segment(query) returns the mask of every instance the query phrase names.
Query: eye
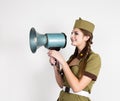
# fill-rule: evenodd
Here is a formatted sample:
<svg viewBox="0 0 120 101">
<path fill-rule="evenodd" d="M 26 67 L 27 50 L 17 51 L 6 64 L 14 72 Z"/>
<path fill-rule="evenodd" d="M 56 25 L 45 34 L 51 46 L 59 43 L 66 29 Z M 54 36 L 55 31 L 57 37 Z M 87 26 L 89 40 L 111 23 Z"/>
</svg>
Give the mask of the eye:
<svg viewBox="0 0 120 101">
<path fill-rule="evenodd" d="M 77 35 L 80 33 L 76 32 L 71 32 L 71 36 L 72 34 Z"/>
<path fill-rule="evenodd" d="M 78 32 L 74 32 L 75 36 L 76 35 L 80 34 Z"/>
</svg>

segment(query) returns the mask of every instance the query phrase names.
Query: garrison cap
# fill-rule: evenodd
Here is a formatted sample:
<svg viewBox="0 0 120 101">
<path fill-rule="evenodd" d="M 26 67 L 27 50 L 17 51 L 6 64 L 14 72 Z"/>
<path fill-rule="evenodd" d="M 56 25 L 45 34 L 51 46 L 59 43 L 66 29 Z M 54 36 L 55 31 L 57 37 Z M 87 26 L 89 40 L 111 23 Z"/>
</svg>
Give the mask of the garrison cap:
<svg viewBox="0 0 120 101">
<path fill-rule="evenodd" d="M 92 33 L 93 33 L 93 32 L 95 25 L 92 23 L 88 21 L 84 20 L 80 18 L 76 20 L 74 26 L 74 28 L 78 28 L 86 30 Z"/>
</svg>

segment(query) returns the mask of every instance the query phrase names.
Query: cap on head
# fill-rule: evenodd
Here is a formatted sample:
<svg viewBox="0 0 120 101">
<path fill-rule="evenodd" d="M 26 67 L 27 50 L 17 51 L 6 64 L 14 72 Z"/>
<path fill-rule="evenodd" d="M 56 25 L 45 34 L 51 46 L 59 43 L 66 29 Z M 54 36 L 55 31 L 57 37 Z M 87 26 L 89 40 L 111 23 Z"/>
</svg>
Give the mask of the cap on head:
<svg viewBox="0 0 120 101">
<path fill-rule="evenodd" d="M 88 21 L 84 20 L 80 18 L 76 20 L 74 26 L 74 28 L 78 28 L 86 30 L 92 33 L 93 33 L 93 32 L 95 25 L 92 23 Z"/>
</svg>

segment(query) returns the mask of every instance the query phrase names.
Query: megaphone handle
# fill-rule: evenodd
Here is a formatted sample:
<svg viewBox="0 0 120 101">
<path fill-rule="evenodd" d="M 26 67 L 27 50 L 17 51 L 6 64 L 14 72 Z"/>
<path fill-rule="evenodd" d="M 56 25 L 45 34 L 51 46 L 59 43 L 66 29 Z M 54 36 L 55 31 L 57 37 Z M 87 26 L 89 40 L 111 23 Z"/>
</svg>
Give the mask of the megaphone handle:
<svg viewBox="0 0 120 101">
<path fill-rule="evenodd" d="M 55 59 L 56 62 L 55 65 L 56 66 L 59 68 L 60 68 L 59 62 Z"/>
<path fill-rule="evenodd" d="M 60 65 L 58 61 L 55 59 L 56 62 L 55 65 L 57 69 L 57 71 L 60 75 L 61 72 L 60 69 Z"/>
<path fill-rule="evenodd" d="M 55 64 L 51 64 L 52 66 L 56 66 L 59 70 L 60 68 L 60 67 L 59 63 L 55 58 Z"/>
</svg>

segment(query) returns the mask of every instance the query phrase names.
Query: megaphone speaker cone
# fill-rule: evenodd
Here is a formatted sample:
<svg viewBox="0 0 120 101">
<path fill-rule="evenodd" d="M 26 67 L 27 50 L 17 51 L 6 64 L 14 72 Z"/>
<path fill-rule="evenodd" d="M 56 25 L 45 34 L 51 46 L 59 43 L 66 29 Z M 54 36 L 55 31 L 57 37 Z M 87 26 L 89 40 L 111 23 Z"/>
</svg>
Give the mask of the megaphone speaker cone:
<svg viewBox="0 0 120 101">
<path fill-rule="evenodd" d="M 35 53 L 37 49 L 37 39 L 36 32 L 34 28 L 31 28 L 30 33 L 30 39 L 29 37 L 30 41 L 29 39 L 30 43 L 29 41 L 30 45 L 30 48 L 33 53 Z"/>
</svg>

